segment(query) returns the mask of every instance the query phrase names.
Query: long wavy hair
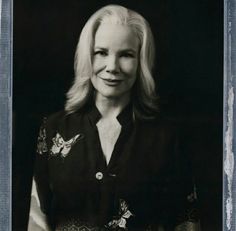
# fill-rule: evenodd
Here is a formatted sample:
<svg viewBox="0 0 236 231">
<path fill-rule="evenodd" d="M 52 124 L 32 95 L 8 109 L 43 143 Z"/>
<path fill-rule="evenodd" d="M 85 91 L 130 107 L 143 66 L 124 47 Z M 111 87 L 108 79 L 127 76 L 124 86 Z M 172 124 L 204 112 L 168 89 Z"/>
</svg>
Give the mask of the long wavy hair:
<svg viewBox="0 0 236 231">
<path fill-rule="evenodd" d="M 94 89 L 91 83 L 91 78 L 93 75 L 92 61 L 93 63 L 94 42 L 95 34 L 98 28 L 103 22 L 108 21 L 115 24 L 119 24 L 128 26 L 133 30 L 140 42 L 138 73 L 136 81 L 132 89 L 131 99 L 133 106 L 133 112 L 135 117 L 144 118 L 153 118 L 158 110 L 157 99 L 155 88 L 155 83 L 151 72 L 154 64 L 155 48 L 153 36 L 149 24 L 141 15 L 136 12 L 119 5 L 108 5 L 95 12 L 89 19 L 82 30 L 77 46 L 75 55 L 74 64 L 75 78 L 72 86 L 67 93 L 67 100 L 65 105 L 65 109 L 68 114 L 83 108 L 86 105 L 93 95 Z"/>
</svg>

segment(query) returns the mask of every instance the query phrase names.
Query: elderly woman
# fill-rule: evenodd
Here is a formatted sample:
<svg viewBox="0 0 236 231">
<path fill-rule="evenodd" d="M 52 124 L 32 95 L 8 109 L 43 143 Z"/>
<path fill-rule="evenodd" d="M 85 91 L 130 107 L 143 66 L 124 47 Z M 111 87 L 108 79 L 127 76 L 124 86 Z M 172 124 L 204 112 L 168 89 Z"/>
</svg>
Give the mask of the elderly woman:
<svg viewBox="0 0 236 231">
<path fill-rule="evenodd" d="M 193 231 L 195 218 L 194 210 L 196 198 L 186 153 L 185 154 L 177 127 L 174 123 L 163 118 L 157 110 L 157 98 L 155 92 L 155 86 L 151 71 L 154 61 L 154 44 L 151 30 L 146 20 L 136 12 L 117 5 L 110 5 L 102 8 L 92 15 L 82 30 L 75 55 L 75 80 L 67 95 L 67 100 L 64 111 L 55 114 L 44 120 L 39 133 L 32 194 L 29 230 L 37 230 L 35 224 L 43 230 L 151 230 L 182 230 L 182 224 L 188 225 Z"/>
</svg>

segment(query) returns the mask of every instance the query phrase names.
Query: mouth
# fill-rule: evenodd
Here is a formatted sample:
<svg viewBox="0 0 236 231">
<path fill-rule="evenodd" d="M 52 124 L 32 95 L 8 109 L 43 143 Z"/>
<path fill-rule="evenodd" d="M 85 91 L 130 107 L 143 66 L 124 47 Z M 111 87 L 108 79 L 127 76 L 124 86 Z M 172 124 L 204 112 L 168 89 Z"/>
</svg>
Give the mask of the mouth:
<svg viewBox="0 0 236 231">
<path fill-rule="evenodd" d="M 100 79 L 102 79 L 105 84 L 109 86 L 116 86 L 120 84 L 123 80 L 119 79 L 108 79 L 100 77 Z"/>
</svg>

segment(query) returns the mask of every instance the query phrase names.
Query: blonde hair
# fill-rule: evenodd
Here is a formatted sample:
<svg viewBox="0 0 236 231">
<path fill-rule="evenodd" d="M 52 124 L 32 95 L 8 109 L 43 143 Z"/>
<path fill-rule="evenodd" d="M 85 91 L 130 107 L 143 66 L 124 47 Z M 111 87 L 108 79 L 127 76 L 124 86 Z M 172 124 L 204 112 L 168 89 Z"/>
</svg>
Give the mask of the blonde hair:
<svg viewBox="0 0 236 231">
<path fill-rule="evenodd" d="M 152 117 L 157 111 L 157 99 L 155 89 L 155 84 L 151 72 L 154 62 L 155 49 L 153 37 L 149 24 L 140 14 L 119 5 L 108 5 L 95 12 L 89 19 L 82 30 L 76 50 L 74 64 L 75 77 L 74 82 L 67 94 L 67 100 L 65 106 L 66 113 L 72 113 L 86 105 L 92 94 L 93 88 L 90 80 L 93 74 L 92 62 L 94 41 L 95 34 L 98 28 L 102 23 L 107 22 L 115 23 L 130 26 L 136 34 L 140 42 L 139 61 L 139 67 L 137 79 L 132 91 L 132 99 L 134 112 L 135 116 L 142 118 Z"/>
</svg>

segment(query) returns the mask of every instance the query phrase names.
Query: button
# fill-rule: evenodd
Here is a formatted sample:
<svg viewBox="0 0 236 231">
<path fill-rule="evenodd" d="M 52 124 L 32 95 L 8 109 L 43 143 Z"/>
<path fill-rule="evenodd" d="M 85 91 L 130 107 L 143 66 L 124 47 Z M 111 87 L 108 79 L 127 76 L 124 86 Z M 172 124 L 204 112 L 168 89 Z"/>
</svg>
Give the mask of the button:
<svg viewBox="0 0 236 231">
<path fill-rule="evenodd" d="M 103 173 L 101 172 L 97 172 L 95 176 L 97 180 L 102 180 L 103 178 Z"/>
</svg>

